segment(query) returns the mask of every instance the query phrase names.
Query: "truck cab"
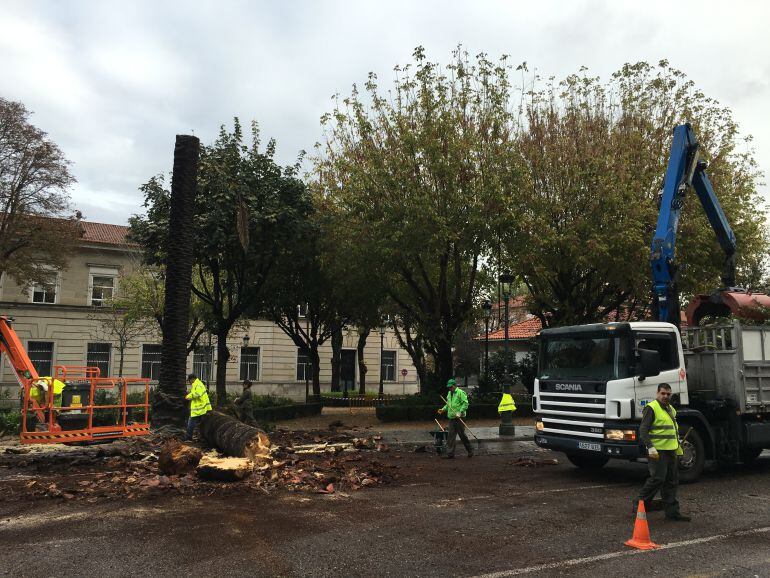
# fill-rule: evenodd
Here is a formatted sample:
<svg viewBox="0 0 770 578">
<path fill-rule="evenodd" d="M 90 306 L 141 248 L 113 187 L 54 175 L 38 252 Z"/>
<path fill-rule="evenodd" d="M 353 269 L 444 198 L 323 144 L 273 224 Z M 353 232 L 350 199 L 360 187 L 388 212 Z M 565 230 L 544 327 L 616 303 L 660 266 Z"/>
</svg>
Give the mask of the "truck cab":
<svg viewBox="0 0 770 578">
<path fill-rule="evenodd" d="M 644 406 L 656 397 L 658 384 L 666 383 L 672 387 L 674 406 L 686 406 L 689 402 L 685 358 L 678 329 L 673 324 L 662 322 L 624 322 L 546 329 L 541 332 L 539 366 L 535 383 L 533 404 L 537 417 L 535 441 L 539 446 L 564 452 L 573 463 L 581 467 L 601 467 L 611 458 L 634 460 L 646 456 L 646 450 L 638 438 L 638 428 Z M 693 457 L 684 455 L 683 462 Z"/>
</svg>

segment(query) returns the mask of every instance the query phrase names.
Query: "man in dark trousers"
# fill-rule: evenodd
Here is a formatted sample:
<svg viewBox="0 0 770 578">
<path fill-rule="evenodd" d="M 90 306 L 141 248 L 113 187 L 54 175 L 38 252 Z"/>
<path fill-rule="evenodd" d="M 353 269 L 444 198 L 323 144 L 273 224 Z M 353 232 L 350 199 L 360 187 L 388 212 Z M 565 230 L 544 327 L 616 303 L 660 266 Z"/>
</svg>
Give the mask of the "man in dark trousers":
<svg viewBox="0 0 770 578">
<path fill-rule="evenodd" d="M 640 427 L 640 438 L 647 448 L 648 454 L 648 465 L 650 475 L 633 505 L 633 512 L 637 508 L 639 500 L 644 500 L 646 508 L 659 490 L 664 506 L 666 519 L 678 521 L 690 521 L 690 517 L 680 513 L 677 497 L 678 481 L 678 461 L 682 451 L 679 441 L 679 434 L 675 410 L 670 403 L 672 391 L 670 385 L 663 383 L 658 385 L 656 399 L 645 406 Z"/>
<path fill-rule="evenodd" d="M 457 434 L 459 436 L 468 454 L 468 458 L 473 457 L 473 452 L 472 447 L 465 432 L 465 428 L 460 418 L 465 417 L 468 406 L 468 401 L 467 394 L 461 389 L 457 388 L 455 379 L 448 379 L 447 386 L 449 389 L 444 407 L 438 410 L 439 414 L 446 413 L 449 420 L 449 425 L 447 437 L 447 452 L 445 458 L 450 459 L 454 458 Z"/>
<path fill-rule="evenodd" d="M 246 379 L 243 383 L 243 390 L 241 396 L 235 399 L 234 403 L 236 407 L 239 419 L 243 422 L 249 425 L 256 426 L 256 423 L 253 412 L 253 401 L 251 389 L 252 384 L 250 380 Z"/>
</svg>

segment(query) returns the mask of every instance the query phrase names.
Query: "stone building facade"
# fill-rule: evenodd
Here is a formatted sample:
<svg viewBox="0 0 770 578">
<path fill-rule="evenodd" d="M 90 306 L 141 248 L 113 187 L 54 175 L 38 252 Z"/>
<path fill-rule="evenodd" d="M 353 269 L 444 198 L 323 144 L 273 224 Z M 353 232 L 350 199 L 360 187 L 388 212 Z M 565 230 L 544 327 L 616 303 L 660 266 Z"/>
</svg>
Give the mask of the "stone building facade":
<svg viewBox="0 0 770 578">
<path fill-rule="evenodd" d="M 99 367 L 102 375 L 118 375 L 122 356 L 123 375 L 158 379 L 160 363 L 160 335 L 153 330 L 131 340 L 121 354 L 117 341 L 104 326 L 105 312 L 104 305 L 119 290 L 118 281 L 121 274 L 129 273 L 139 261 L 138 247 L 126 242 L 127 227 L 82 221 L 80 243 L 67 268 L 61 271 L 52 270 L 49 282 L 21 288 L 9 278 L 0 279 L 0 314 L 14 317 L 13 325 L 40 374 L 49 375 L 54 365 Z M 231 333 L 227 344 L 231 354 L 227 364 L 228 390 L 238 391 L 243 378 L 252 379 L 255 394 L 272 394 L 303 399 L 311 369 L 303 354 L 272 321 L 257 319 L 241 325 Z M 380 333 L 375 331 L 369 337 L 364 355 L 368 371 L 366 377 L 367 391 L 376 391 L 383 371 L 385 393 L 415 393 L 418 388 L 416 372 L 407 352 L 399 347 L 393 331 L 388 329 L 382 339 L 382 356 L 380 349 Z M 197 350 L 188 357 L 188 371 L 198 374 L 212 385 L 217 361 L 215 357 L 216 343 L 204 333 Z M 342 362 L 343 383 L 350 389 L 357 388 L 359 379 L 356 346 L 358 335 L 354 327 L 344 331 Z M 3 360 L 0 366 L 0 398 L 15 398 L 17 394 L 15 376 L 7 361 Z M 320 350 L 320 377 L 322 390 L 329 390 L 331 381 L 331 345 L 327 342 Z"/>
</svg>

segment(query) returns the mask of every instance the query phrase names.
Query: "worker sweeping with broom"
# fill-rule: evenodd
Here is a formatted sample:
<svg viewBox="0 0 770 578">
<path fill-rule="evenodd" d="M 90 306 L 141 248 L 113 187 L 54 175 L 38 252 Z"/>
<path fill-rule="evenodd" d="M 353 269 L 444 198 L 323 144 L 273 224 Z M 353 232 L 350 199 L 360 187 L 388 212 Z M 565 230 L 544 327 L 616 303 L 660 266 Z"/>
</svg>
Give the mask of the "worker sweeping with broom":
<svg viewBox="0 0 770 578">
<path fill-rule="evenodd" d="M 453 459 L 455 455 L 456 437 L 459 436 L 468 454 L 468 458 L 473 457 L 473 451 L 469 440 L 465 432 L 465 427 L 462 418 L 465 417 L 468 406 L 468 398 L 466 393 L 462 390 L 456 387 L 456 379 L 448 379 L 447 386 L 449 389 L 444 407 L 438 410 L 439 415 L 446 413 L 449 420 L 449 425 L 447 437 L 447 452 L 444 458 Z"/>
</svg>

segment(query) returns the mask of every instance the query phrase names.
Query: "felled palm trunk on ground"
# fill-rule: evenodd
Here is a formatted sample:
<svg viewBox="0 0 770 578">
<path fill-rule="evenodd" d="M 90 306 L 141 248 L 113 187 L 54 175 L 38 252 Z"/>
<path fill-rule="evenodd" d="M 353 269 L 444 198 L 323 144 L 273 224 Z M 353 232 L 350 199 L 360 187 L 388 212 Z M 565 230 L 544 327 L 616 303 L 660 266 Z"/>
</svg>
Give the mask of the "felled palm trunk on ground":
<svg viewBox="0 0 770 578">
<path fill-rule="evenodd" d="M 200 424 L 200 434 L 206 442 L 228 456 L 246 458 L 255 463 L 265 462 L 270 456 L 270 442 L 266 433 L 259 429 L 243 423 L 231 416 L 215 411 L 211 411 L 206 414 Z"/>
</svg>

